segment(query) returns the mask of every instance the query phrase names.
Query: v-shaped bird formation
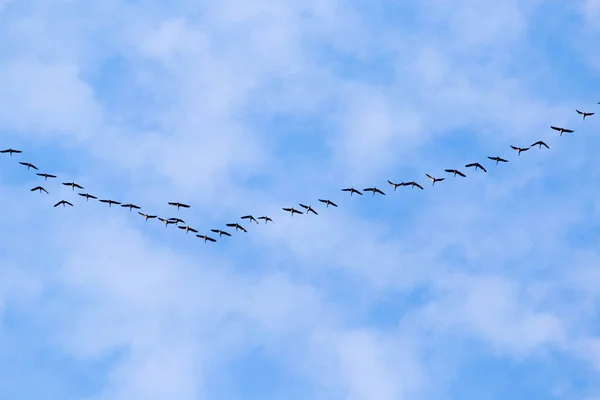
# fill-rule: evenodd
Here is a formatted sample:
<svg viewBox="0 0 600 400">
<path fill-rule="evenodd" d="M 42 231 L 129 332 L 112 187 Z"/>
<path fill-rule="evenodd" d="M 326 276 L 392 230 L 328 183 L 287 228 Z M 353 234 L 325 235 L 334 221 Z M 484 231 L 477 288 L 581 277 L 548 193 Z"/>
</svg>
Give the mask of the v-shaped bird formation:
<svg viewBox="0 0 600 400">
<path fill-rule="evenodd" d="M 90 199 L 95 200 L 108 205 L 111 209 L 113 205 L 128 209 L 128 211 L 136 210 L 139 215 L 147 222 L 151 219 L 156 219 L 167 227 L 173 224 L 188 235 L 190 231 L 205 243 L 209 242 L 214 243 L 217 239 L 208 235 L 200 234 L 198 230 L 186 224 L 184 220 L 177 217 L 168 218 L 141 211 L 142 207 L 132 203 L 123 203 L 110 199 L 100 199 L 95 195 L 78 191 L 78 195 L 84 198 L 87 203 Z M 282 211 L 289 213 L 293 218 L 294 214 L 307 215 L 312 214 L 318 217 L 319 213 L 310 204 L 297 203 L 303 211 L 293 207 L 282 207 Z M 379 188 L 372 186 L 360 190 L 354 187 L 344 188 L 340 191 L 354 195 L 363 196 L 363 192 L 371 192 L 372 196 L 387 194 Z M 540 140 L 526 147 L 509 145 L 519 156 L 533 147 L 551 149 L 544 141 Z M 387 180 L 388 184 L 396 191 L 400 187 L 409 187 L 424 190 L 423 186 L 414 180 L 410 181 L 395 182 Z M 267 216 L 261 216 L 256 218 L 252 215 L 244 215 L 239 219 L 260 225 L 259 219 L 265 222 L 262 224 L 273 223 L 273 219 Z M 470 162 L 463 167 L 486 173 L 487 169 L 479 162 Z M 443 171 L 455 177 L 467 178 L 467 174 L 455 168 L 448 168 Z M 551 124 L 550 128 L 555 131 L 562 137 L 564 133 L 571 134 L 576 131 Z M 237 222 L 225 223 L 225 226 L 244 233 L 249 231 Z M 219 236 L 219 241 L 223 236 L 231 238 L 232 234 L 223 229 L 215 228 L 209 231 Z M 62 185 L 71 188 L 71 191 L 84 190 L 83 186 L 75 182 L 62 182 Z M 431 181 L 433 186 L 444 181 L 446 178 L 432 175 L 427 173 L 424 175 Z M 167 202 L 168 205 L 174 207 L 178 210 L 192 208 L 188 204 L 177 202 Z M 510 162 L 505 158 L 498 156 L 486 156 L 489 160 L 494 161 L 496 165 Z M 4 150 L 0 150 L 0 154 L 7 154 L 11 157 L 15 154 L 22 154 L 24 151 L 9 148 Z M 327 207 L 337 208 L 339 206 L 330 199 L 316 199 Z M 39 171 L 38 167 L 30 162 L 19 161 L 19 164 L 30 170 Z M 56 179 L 58 176 L 48 173 L 35 173 L 46 182 L 50 179 Z M 74 207 L 72 203 L 63 199 L 52 206 Z M 39 184 L 30 191 L 49 194 L 48 190 Z M 582 116 L 582 121 L 596 113 L 593 112 L 575 111 Z"/>
</svg>

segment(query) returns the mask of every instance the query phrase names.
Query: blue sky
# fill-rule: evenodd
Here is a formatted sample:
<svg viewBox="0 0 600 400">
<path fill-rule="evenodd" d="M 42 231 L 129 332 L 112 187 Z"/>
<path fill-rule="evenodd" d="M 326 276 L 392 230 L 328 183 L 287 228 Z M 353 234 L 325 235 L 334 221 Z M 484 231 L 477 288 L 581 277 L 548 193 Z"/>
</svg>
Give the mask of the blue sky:
<svg viewBox="0 0 600 400">
<path fill-rule="evenodd" d="M 0 0 L 0 147 L 22 149 L 24 154 L 0 158 L 0 341 L 0 398 L 61 400 L 248 399 L 448 400 L 455 399 L 600 399 L 599 238 L 600 114 L 583 121 L 574 109 L 599 112 L 600 93 L 600 1 L 503 0 L 359 1 L 118 1 Z M 99 197 L 138 204 L 147 212 L 167 217 L 179 216 L 203 233 L 248 214 L 272 216 L 274 225 L 243 224 L 249 232 L 207 244 L 170 226 L 144 220 L 134 212 L 86 201 L 59 183 L 74 180 Z M 289 217 L 280 208 L 310 203 L 320 214 Z M 350 197 L 339 189 L 381 187 L 388 195 Z M 17 162 L 27 161 L 60 178 L 45 182 Z M 509 145 L 528 146 L 540 139 L 551 149 L 532 149 L 518 157 Z M 426 189 L 390 188 L 387 180 L 420 182 Z M 549 125 L 573 128 L 576 133 L 560 137 Z M 170 201 L 189 203 L 191 209 L 177 211 L 166 205 Z M 488 173 L 463 168 L 469 162 L 482 162 Z M 462 169 L 467 178 L 447 176 L 445 168 Z M 51 208 L 62 198 L 74 202 L 74 208 Z M 447 178 L 432 188 L 425 173 Z M 496 166 L 486 156 L 503 156 L 511 162 Z M 340 208 L 324 208 L 318 198 L 331 198 Z M 29 192 L 41 183 L 50 195 Z"/>
</svg>

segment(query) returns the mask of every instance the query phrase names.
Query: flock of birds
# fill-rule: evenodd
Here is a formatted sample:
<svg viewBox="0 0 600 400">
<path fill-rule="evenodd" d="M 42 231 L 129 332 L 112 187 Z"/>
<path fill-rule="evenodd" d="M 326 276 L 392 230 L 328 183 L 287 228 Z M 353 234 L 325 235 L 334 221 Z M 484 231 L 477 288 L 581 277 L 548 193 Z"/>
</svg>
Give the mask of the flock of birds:
<svg viewBox="0 0 600 400">
<path fill-rule="evenodd" d="M 206 234 L 199 234 L 197 230 L 191 227 L 182 219 L 175 217 L 165 218 L 155 215 L 138 211 L 138 214 L 146 220 L 156 219 L 167 226 L 172 224 L 187 233 L 191 232 L 195 233 L 197 237 L 205 242 L 214 242 L 218 240 Z M 139 206 L 131 203 L 123 203 L 110 199 L 101 199 L 89 193 L 83 192 L 84 187 L 74 182 L 62 182 L 63 186 L 69 187 L 74 191 L 78 188 L 78 195 L 88 201 L 92 199 L 107 204 L 110 208 L 114 205 L 129 209 L 129 211 L 143 209 Z M 352 187 L 340 189 L 351 196 L 355 194 L 362 196 L 365 191 L 373 194 L 386 195 L 384 191 L 376 187 L 370 187 L 359 190 Z M 309 205 L 298 203 L 302 211 L 292 207 L 285 207 L 281 209 L 290 213 L 292 217 L 296 214 L 311 214 L 318 215 L 317 211 Z M 548 145 L 540 140 L 527 147 L 510 146 L 519 155 L 534 147 L 550 149 Z M 395 192 L 398 187 L 407 187 L 424 189 L 422 185 L 414 181 L 399 182 L 397 183 L 387 180 Z M 251 215 L 243 215 L 240 219 L 259 224 L 260 219 L 266 224 L 273 221 L 270 217 L 266 216 L 255 217 Z M 472 168 L 486 173 L 487 169 L 479 162 L 465 164 L 465 168 Z M 565 133 L 574 133 L 574 130 L 556 126 L 549 126 L 552 130 L 557 131 L 561 136 Z M 248 232 L 245 228 L 237 222 L 224 224 L 226 227 L 233 228 L 237 231 Z M 179 202 L 168 202 L 168 205 L 177 208 L 177 210 L 190 208 L 190 205 Z M 453 175 L 453 177 L 459 176 L 465 178 L 466 174 L 457 169 L 445 169 L 445 172 Z M 498 156 L 487 156 L 490 160 L 495 161 L 495 165 L 510 162 L 506 159 Z M 424 174 L 432 182 L 432 186 L 447 179 L 442 177 L 435 177 L 429 174 Z M 0 150 L 0 154 L 8 154 L 11 158 L 13 154 L 21 154 L 22 150 L 10 149 Z M 47 181 L 51 179 L 56 179 L 57 175 L 37 172 L 36 175 Z M 229 232 L 222 229 L 211 229 L 210 231 L 220 236 L 232 236 Z M 327 207 L 339 207 L 336 203 L 328 199 L 317 199 Z M 29 162 L 18 162 L 29 170 L 40 171 L 35 165 Z M 63 199 L 52 206 L 74 207 L 72 203 Z M 583 120 L 595 114 L 594 112 L 584 112 L 576 110 Z M 39 185 L 31 189 L 32 192 L 49 193 L 43 186 Z"/>
</svg>

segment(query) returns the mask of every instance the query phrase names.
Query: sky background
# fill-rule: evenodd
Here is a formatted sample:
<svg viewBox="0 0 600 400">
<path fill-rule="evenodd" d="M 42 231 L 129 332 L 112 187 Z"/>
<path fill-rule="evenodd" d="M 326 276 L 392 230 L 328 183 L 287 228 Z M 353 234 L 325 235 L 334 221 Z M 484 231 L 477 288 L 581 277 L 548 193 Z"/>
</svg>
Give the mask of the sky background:
<svg viewBox="0 0 600 400">
<path fill-rule="evenodd" d="M 583 121 L 574 109 L 600 112 L 600 1 L 504 0 L 396 0 L 256 0 L 154 1 L 0 0 L 0 147 L 24 150 L 20 155 L 0 157 L 0 351 L 0 399 L 89 400 L 245 400 L 600 399 L 600 114 Z M 145 212 L 183 219 L 202 233 L 238 221 L 249 230 L 211 244 L 123 209 L 85 200 L 59 183 L 73 180 L 98 197 L 139 204 Z M 381 187 L 387 196 L 348 196 L 341 187 Z M 288 216 L 281 208 L 310 203 L 320 214 Z M 257 226 L 238 220 L 243 214 L 269 215 L 276 223 Z M 17 162 L 27 161 L 60 178 L 46 182 Z M 551 149 L 531 149 L 518 157 L 509 145 L 526 147 L 540 139 Z M 420 182 L 426 190 L 389 187 L 387 180 Z M 575 134 L 559 136 L 550 124 L 575 129 Z M 482 162 L 488 173 L 463 168 L 469 162 Z M 166 203 L 177 200 L 193 207 L 178 212 Z M 459 168 L 468 176 L 452 178 L 443 169 Z M 75 203 L 73 208 L 51 207 L 62 198 Z M 510 162 L 496 166 L 487 156 L 504 156 Z M 318 199 L 331 198 L 340 208 L 325 208 Z M 432 187 L 425 174 L 447 178 Z M 41 183 L 50 195 L 29 192 Z"/>
</svg>

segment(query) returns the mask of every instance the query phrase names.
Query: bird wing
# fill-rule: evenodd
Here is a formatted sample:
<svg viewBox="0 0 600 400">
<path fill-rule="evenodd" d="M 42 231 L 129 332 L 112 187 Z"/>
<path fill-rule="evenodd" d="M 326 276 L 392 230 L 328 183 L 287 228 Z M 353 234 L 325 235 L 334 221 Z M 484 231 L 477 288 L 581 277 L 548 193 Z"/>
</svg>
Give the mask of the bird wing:
<svg viewBox="0 0 600 400">
<path fill-rule="evenodd" d="M 469 163 L 471 164 L 466 164 L 465 167 L 472 167 L 476 166 L 476 163 Z"/>
<path fill-rule="evenodd" d="M 584 113 L 576 109 L 576 112 L 581 115 L 585 114 Z"/>
<path fill-rule="evenodd" d="M 481 169 L 485 172 L 487 172 L 487 170 L 480 164 L 478 164 L 480 169 Z"/>
<path fill-rule="evenodd" d="M 73 204 L 67 201 L 63 202 L 68 205 L 73 206 Z"/>
<path fill-rule="evenodd" d="M 518 150 L 519 148 L 512 145 L 510 145 L 511 148 L 515 150 Z"/>
<path fill-rule="evenodd" d="M 560 127 L 552 126 L 549 127 L 552 129 L 558 131 L 562 130 L 561 129 Z"/>
<path fill-rule="evenodd" d="M 428 177 L 428 178 L 433 180 L 434 178 L 428 174 L 425 175 Z"/>
<path fill-rule="evenodd" d="M 467 176 L 463 173 L 459 171 L 455 172 L 462 177 L 466 177 Z"/>
</svg>

